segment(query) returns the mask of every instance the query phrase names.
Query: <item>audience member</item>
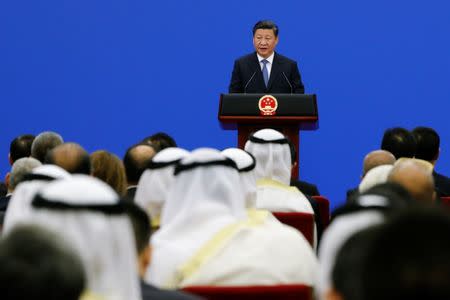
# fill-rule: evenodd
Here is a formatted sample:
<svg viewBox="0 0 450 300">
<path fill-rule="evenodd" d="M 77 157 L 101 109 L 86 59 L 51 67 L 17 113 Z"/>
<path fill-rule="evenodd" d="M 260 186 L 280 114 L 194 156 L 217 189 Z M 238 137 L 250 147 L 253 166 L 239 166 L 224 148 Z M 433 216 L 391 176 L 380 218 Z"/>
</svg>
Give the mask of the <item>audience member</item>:
<svg viewBox="0 0 450 300">
<path fill-rule="evenodd" d="M 450 235 L 450 217 L 448 213 L 429 208 L 421 207 L 417 209 L 407 211 L 383 225 L 366 248 L 367 252 L 361 266 L 361 299 L 368 300 L 395 300 L 402 299 L 417 300 L 421 299 L 437 300 L 450 299 L 450 287 L 449 283 L 450 273 Z"/>
<path fill-rule="evenodd" d="M 149 144 L 154 147 L 157 152 L 158 152 L 166 148 L 173 147 L 177 147 L 177 145 L 174 139 L 166 133 L 162 132 L 159 132 L 143 139 L 142 142 L 145 143 Z"/>
<path fill-rule="evenodd" d="M 414 137 L 412 133 L 406 129 L 400 127 L 396 127 L 385 130 L 381 145 L 381 149 L 388 151 L 394 155 L 396 159 L 404 157 L 409 158 L 413 158 L 415 154 L 416 150 L 416 142 Z"/>
<path fill-rule="evenodd" d="M 142 175 L 137 187 L 135 199 L 135 203 L 150 215 L 152 219 L 152 227 L 156 228 L 160 226 L 160 218 L 162 210 L 169 192 L 173 185 L 174 179 L 174 170 L 177 163 L 183 158 L 187 156 L 189 152 L 180 148 L 174 148 L 170 147 L 162 150 L 155 155 L 152 160 L 147 166 L 147 170 Z"/>
<path fill-rule="evenodd" d="M 143 210 L 133 203 L 129 203 L 125 208 L 133 226 L 137 252 L 137 265 L 139 273 L 140 283 L 143 300 L 160 299 L 175 300 L 177 299 L 182 300 L 184 299 L 189 300 L 198 299 L 195 297 L 181 292 L 162 290 L 157 288 L 144 282 L 144 276 L 147 269 L 151 262 L 151 247 L 149 243 L 151 234 L 151 230 L 149 217 Z"/>
<path fill-rule="evenodd" d="M 40 225 L 61 235 L 63 241 L 72 247 L 80 257 L 87 275 L 87 289 L 90 294 L 101 299 L 140 300 L 141 296 L 137 274 L 135 244 L 131 225 L 125 211 L 124 205 L 111 187 L 97 178 L 81 174 L 76 174 L 67 179 L 53 181 L 41 189 L 35 197 L 32 203 L 33 209 L 30 216 L 31 224 Z"/>
<path fill-rule="evenodd" d="M 363 193 L 370 189 L 371 188 L 379 184 L 384 183 L 387 181 L 389 173 L 390 173 L 393 168 L 393 165 L 380 165 L 374 168 L 373 168 L 366 173 L 360 184 L 358 188 L 359 193 Z"/>
<path fill-rule="evenodd" d="M 65 143 L 56 147 L 50 151 L 48 153 L 45 160 L 45 164 L 53 164 L 59 166 L 67 171 L 72 174 L 83 174 L 87 175 L 91 174 L 91 166 L 89 154 L 79 144 L 73 143 Z"/>
<path fill-rule="evenodd" d="M 137 187 L 140 178 L 144 171 L 145 171 L 146 167 L 156 153 L 155 149 L 151 145 L 143 143 L 138 144 L 128 148 L 123 158 L 123 162 L 125 169 L 127 180 L 127 192 L 125 197 L 128 201 L 133 202 L 134 200 Z"/>
<path fill-rule="evenodd" d="M 405 159 L 397 162 L 394 166 L 388 177 L 388 181 L 397 183 L 403 186 L 411 195 L 415 199 L 423 203 L 431 203 L 435 201 L 436 195 L 434 187 L 434 181 L 432 175 L 432 165 L 423 160 L 411 159 Z"/>
<path fill-rule="evenodd" d="M 296 211 L 305 212 L 313 214 L 314 212 L 309 201 L 296 187 L 290 187 L 291 171 L 291 153 L 288 141 L 284 135 L 277 131 L 272 129 L 262 129 L 251 135 L 245 146 L 245 150 L 252 154 L 256 160 L 256 167 L 255 171 L 257 179 L 257 208 L 266 209 L 277 212 L 290 211 Z"/>
<path fill-rule="evenodd" d="M 9 161 L 11 165 L 17 160 L 24 157 L 28 157 L 31 156 L 31 147 L 33 142 L 35 138 L 35 136 L 30 134 L 25 134 L 17 137 L 11 142 L 10 146 L 9 157 Z"/>
<path fill-rule="evenodd" d="M 154 285 L 174 288 L 196 285 L 252 285 L 289 284 L 300 283 L 313 286 L 317 263 L 312 249 L 304 237 L 296 230 L 277 222 L 264 222 L 271 215 L 265 211 L 256 212 L 249 218 L 246 212 L 243 194 L 240 190 L 239 176 L 235 163 L 216 150 L 203 148 L 196 150 L 180 161 L 175 170 L 175 184 L 166 202 L 161 219 L 161 228 L 152 236 L 153 262 L 146 276 Z"/>
<path fill-rule="evenodd" d="M 31 157 L 38 159 L 43 164 L 48 152 L 57 146 L 64 143 L 63 139 L 60 135 L 54 132 L 48 131 L 47 132 L 43 132 L 38 135 L 34 140 L 31 147 Z"/>
<path fill-rule="evenodd" d="M 81 261 L 74 251 L 61 241 L 61 238 L 53 233 L 42 228 L 31 226 L 18 226 L 0 241 L 0 287 L 2 300 L 28 300 L 32 299 L 41 300 L 78 300 L 85 288 L 85 274 Z"/>
<path fill-rule="evenodd" d="M 10 175 L 8 178 L 9 180 L 8 189 L 8 193 L 4 197 L 0 198 L 0 211 L 5 212 L 7 208 L 12 195 L 16 188 L 24 179 L 25 175 L 31 172 L 35 168 L 41 165 L 39 161 L 33 158 L 29 157 L 25 157 L 19 159 L 13 164 Z"/>
<path fill-rule="evenodd" d="M 30 174 L 26 175 L 23 182 L 17 188 L 12 196 L 5 216 L 4 225 L 4 232 L 8 232 L 15 226 L 18 224 L 27 224 L 30 220 L 30 216 L 32 208 L 31 203 L 36 193 L 43 187 L 50 182 L 56 179 L 62 179 L 69 178 L 71 175 L 63 169 L 55 165 L 42 165 L 33 169 Z"/>
<path fill-rule="evenodd" d="M 91 175 L 100 179 L 106 183 L 114 189 L 119 196 L 124 197 L 126 193 L 126 176 L 124 167 L 122 161 L 115 155 L 109 152 L 102 150 L 93 152 L 90 156 L 91 166 Z"/>
<path fill-rule="evenodd" d="M 434 166 L 435 166 L 440 154 L 440 137 L 434 129 L 427 127 L 416 127 L 412 132 L 416 140 L 417 144 L 417 148 L 415 158 L 425 160 L 429 162 Z M 433 172 L 433 176 L 437 193 L 439 197 L 450 197 L 450 178 L 447 177 L 434 171 Z"/>
</svg>

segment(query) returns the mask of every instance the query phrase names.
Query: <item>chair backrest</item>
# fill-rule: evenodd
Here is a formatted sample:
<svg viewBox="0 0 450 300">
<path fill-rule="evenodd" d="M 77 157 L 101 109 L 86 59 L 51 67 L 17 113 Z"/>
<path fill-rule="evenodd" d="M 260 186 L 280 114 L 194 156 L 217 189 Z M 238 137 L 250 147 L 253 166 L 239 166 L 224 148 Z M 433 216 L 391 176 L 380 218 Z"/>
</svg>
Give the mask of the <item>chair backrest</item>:
<svg viewBox="0 0 450 300">
<path fill-rule="evenodd" d="M 323 230 L 329 225 L 330 219 L 330 203 L 328 199 L 326 197 L 322 196 L 312 196 L 312 198 L 317 202 L 320 213 L 320 216 Z"/>
<path fill-rule="evenodd" d="M 192 286 L 183 288 L 183 291 L 200 296 L 209 300 L 229 300 L 234 299 L 257 300 L 301 300 L 312 300 L 312 288 L 309 286 L 298 284 L 294 284 L 290 285 L 255 286 L 226 286 L 222 287 L 218 286 Z"/>
<path fill-rule="evenodd" d="M 450 197 L 441 197 L 441 201 L 442 205 L 448 208 L 450 208 Z"/>
<path fill-rule="evenodd" d="M 302 233 L 304 237 L 308 240 L 312 247 L 314 247 L 314 230 L 315 224 L 314 219 L 314 215 L 309 213 L 299 212 L 272 212 L 273 215 L 281 222 L 286 225 L 292 226 Z"/>
</svg>

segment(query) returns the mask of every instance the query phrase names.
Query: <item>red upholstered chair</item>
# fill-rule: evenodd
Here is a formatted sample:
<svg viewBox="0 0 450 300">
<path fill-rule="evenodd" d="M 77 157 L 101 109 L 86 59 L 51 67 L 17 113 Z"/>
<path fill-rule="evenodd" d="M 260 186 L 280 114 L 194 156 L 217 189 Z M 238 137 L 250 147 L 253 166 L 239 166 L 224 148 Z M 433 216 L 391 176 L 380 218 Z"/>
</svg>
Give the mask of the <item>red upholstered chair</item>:
<svg viewBox="0 0 450 300">
<path fill-rule="evenodd" d="M 314 225 L 315 227 L 314 219 L 314 215 L 312 214 L 300 212 L 271 212 L 278 220 L 284 224 L 291 226 L 295 228 L 302 233 L 311 245 L 314 248 Z"/>
<path fill-rule="evenodd" d="M 294 285 L 284 285 L 262 286 L 226 286 L 222 287 L 216 286 L 192 286 L 183 288 L 183 291 L 200 296 L 209 300 L 229 300 L 233 299 L 256 300 L 312 300 L 312 288 L 305 285 L 296 284 Z"/>
<path fill-rule="evenodd" d="M 450 197 L 441 197 L 441 201 L 443 206 L 449 208 L 450 208 Z"/>
<path fill-rule="evenodd" d="M 323 229 L 324 229 L 329 225 L 330 219 L 330 205 L 329 201 L 326 197 L 322 196 L 312 196 L 312 197 L 316 202 L 317 203 L 319 208 L 322 225 Z"/>
</svg>

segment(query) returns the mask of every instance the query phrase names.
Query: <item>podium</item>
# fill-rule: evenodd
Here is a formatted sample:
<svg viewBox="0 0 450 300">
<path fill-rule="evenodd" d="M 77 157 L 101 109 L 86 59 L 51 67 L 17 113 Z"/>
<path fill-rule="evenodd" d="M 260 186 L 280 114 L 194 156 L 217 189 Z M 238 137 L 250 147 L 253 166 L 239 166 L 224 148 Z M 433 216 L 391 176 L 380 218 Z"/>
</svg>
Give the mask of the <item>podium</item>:
<svg viewBox="0 0 450 300">
<path fill-rule="evenodd" d="M 238 147 L 243 149 L 250 134 L 260 129 L 267 128 L 271 128 L 279 131 L 289 138 L 296 148 L 297 152 L 297 161 L 299 161 L 299 147 L 300 143 L 299 134 L 299 130 L 314 130 L 318 129 L 319 123 L 316 94 L 273 94 L 269 95 L 263 94 L 221 94 L 218 117 L 221 127 L 226 130 L 238 130 Z M 292 178 L 298 178 L 298 168 L 293 170 Z"/>
</svg>

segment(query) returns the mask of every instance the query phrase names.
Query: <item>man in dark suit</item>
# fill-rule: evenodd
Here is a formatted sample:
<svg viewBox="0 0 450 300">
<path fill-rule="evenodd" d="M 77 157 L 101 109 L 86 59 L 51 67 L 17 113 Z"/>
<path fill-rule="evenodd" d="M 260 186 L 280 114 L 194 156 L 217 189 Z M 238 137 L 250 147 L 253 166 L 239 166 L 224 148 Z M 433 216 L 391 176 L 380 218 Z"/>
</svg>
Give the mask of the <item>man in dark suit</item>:
<svg viewBox="0 0 450 300">
<path fill-rule="evenodd" d="M 296 62 L 286 57 L 274 52 L 276 46 L 278 42 L 278 28 L 276 24 L 271 21 L 265 20 L 256 23 L 253 29 L 253 44 L 256 51 L 240 58 L 235 61 L 234 67 L 231 80 L 229 87 L 229 93 L 304 93 L 304 88 Z"/>
<path fill-rule="evenodd" d="M 415 138 L 417 145 L 416 151 L 415 158 L 424 160 L 428 161 L 435 166 L 440 152 L 440 137 L 434 129 L 427 127 L 416 127 L 412 132 Z M 433 172 L 433 176 L 436 190 L 438 197 L 450 197 L 450 178 L 447 177 L 434 171 Z"/>
</svg>

